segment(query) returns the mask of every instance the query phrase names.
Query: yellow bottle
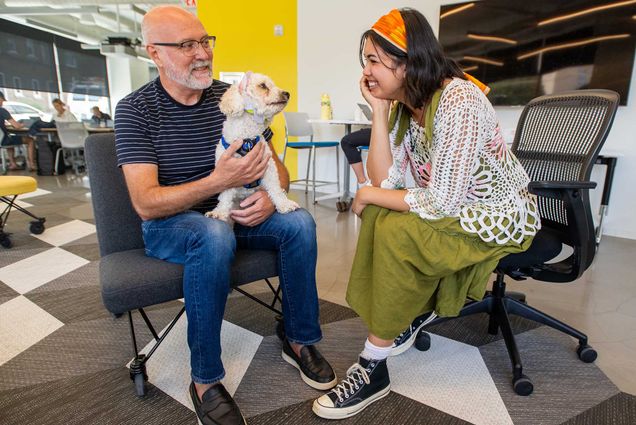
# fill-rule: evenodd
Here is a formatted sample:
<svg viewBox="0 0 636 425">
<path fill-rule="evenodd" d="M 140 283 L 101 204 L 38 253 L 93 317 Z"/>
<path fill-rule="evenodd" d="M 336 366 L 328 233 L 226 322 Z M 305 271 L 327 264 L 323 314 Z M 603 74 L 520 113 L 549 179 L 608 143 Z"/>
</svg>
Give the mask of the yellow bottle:
<svg viewBox="0 0 636 425">
<path fill-rule="evenodd" d="M 329 120 L 333 119 L 333 115 L 332 110 L 330 98 L 328 94 L 324 93 L 321 96 L 321 120 Z"/>
</svg>

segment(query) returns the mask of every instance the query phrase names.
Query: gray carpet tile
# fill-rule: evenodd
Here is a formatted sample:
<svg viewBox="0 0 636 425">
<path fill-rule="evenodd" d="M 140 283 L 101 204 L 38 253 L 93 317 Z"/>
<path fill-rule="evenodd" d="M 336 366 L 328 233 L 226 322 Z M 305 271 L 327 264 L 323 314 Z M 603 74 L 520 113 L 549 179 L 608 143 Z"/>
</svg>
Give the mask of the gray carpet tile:
<svg viewBox="0 0 636 425">
<path fill-rule="evenodd" d="M 123 366 L 133 358 L 128 319 L 126 315 L 119 318 L 106 317 L 89 321 L 72 323 L 65 325 L 17 356 L 0 366 L 0 391 L 9 389 L 22 387 Z M 158 330 L 166 326 L 177 313 L 179 306 L 173 305 L 167 308 L 156 308 L 148 311 L 148 315 Z M 139 315 L 135 314 L 134 319 L 139 350 L 148 343 L 152 337 Z"/>
<path fill-rule="evenodd" d="M 51 291 L 51 290 L 34 293 L 29 293 L 24 295 L 30 300 L 65 324 L 81 321 L 88 321 L 100 318 L 106 318 L 112 316 L 103 305 L 99 286 L 92 285 L 90 286 L 78 287 Z"/>
<path fill-rule="evenodd" d="M 95 287 L 99 286 L 99 261 L 92 261 L 72 271 L 37 288 L 29 292 L 29 294 L 35 294 L 76 288 Z"/>
<path fill-rule="evenodd" d="M 502 339 L 501 333 L 492 336 L 488 332 L 488 328 L 489 316 L 486 314 L 478 314 L 468 317 L 457 318 L 426 328 L 432 333 L 474 346 L 481 346 Z M 511 326 L 515 334 L 519 334 L 532 329 L 538 328 L 540 324 L 517 316 L 511 315 Z"/>
<path fill-rule="evenodd" d="M 90 261 L 94 261 L 100 258 L 98 242 L 97 241 L 97 237 L 95 233 L 84 237 L 71 242 L 62 246 L 63 249 Z"/>
<path fill-rule="evenodd" d="M 11 228 L 5 228 L 5 231 L 9 232 L 13 247 L 8 249 L 6 248 L 0 247 L 0 267 L 4 267 L 19 261 L 30 257 L 52 248 L 53 246 L 49 244 L 31 236 L 28 230 L 28 226 L 11 226 Z"/>
<path fill-rule="evenodd" d="M 246 416 L 252 416 L 317 397 L 323 394 L 306 385 L 301 379 L 297 370 L 282 359 L 281 354 L 282 344 L 276 336 L 269 336 L 264 338 L 241 382 L 235 394 L 236 399 Z M 319 350 L 332 366 L 339 378 L 344 377 L 348 368 L 356 361 L 366 339 L 366 329 L 360 318 L 356 318 L 327 324 L 322 327 L 323 339 L 318 345 Z M 263 397 L 258 394 L 276 394 L 276 396 Z"/>
<path fill-rule="evenodd" d="M 53 205 L 48 205 L 43 207 L 35 206 L 28 209 L 38 217 L 44 217 L 46 220 L 45 225 L 45 229 L 68 222 L 72 219 L 63 214 Z M 34 219 L 23 214 L 12 213 L 10 223 L 14 221 L 20 223 L 20 230 L 24 229 L 28 234 L 28 228 L 29 222 Z M 25 202 L 34 203 L 31 199 L 27 199 Z"/>
<path fill-rule="evenodd" d="M 480 347 L 480 351 L 487 366 L 515 425 L 538 425 L 559 424 L 617 394 L 619 390 L 603 373 L 596 365 L 584 363 L 578 359 L 575 350 L 577 344 L 575 340 L 552 329 L 543 326 L 516 336 L 516 340 L 520 351 L 525 374 L 531 379 L 534 385 L 534 391 L 530 396 L 524 397 L 516 395 L 511 387 L 512 375 L 510 363 L 504 341 L 499 341 Z"/>
<path fill-rule="evenodd" d="M 274 335 L 276 326 L 275 313 L 237 292 L 233 290 L 233 295 L 228 298 L 224 318 L 229 321 L 262 336 L 267 336 Z M 320 316 L 321 324 L 324 324 L 356 317 L 356 315 L 351 309 L 323 300 L 319 300 Z M 261 292 L 253 294 L 258 298 L 265 302 L 270 303 L 274 295 L 270 292 Z M 281 309 L 280 303 L 276 302 L 276 308 Z"/>
<path fill-rule="evenodd" d="M 336 421 L 326 420 L 318 417 L 312 411 L 313 400 L 309 400 L 256 416 L 248 419 L 248 425 L 277 425 L 281 424 L 292 425 L 324 425 L 328 424 L 349 425 L 371 425 L 375 424 L 392 425 L 461 425 L 470 423 L 395 393 L 391 392 L 388 396 L 372 404 L 359 414 L 350 418 Z"/>
<path fill-rule="evenodd" d="M 624 393 L 620 393 L 594 407 L 567 421 L 562 425 L 632 425 L 636 424 L 636 397 L 632 395 Z"/>
<path fill-rule="evenodd" d="M 19 296 L 19 293 L 18 293 L 11 288 L 0 281 L 0 304 L 1 304 L 5 302 L 18 296 Z"/>
<path fill-rule="evenodd" d="M 45 425 L 81 425 L 98 424 L 102 425 L 143 424 L 172 424 L 196 424 L 196 417 L 193 412 L 151 385 L 149 385 L 147 396 L 139 399 L 135 394 L 127 370 L 123 367 L 113 369 L 26 387 L 14 390 L 0 392 L 0 421 L 4 425 L 40 424 Z"/>
</svg>

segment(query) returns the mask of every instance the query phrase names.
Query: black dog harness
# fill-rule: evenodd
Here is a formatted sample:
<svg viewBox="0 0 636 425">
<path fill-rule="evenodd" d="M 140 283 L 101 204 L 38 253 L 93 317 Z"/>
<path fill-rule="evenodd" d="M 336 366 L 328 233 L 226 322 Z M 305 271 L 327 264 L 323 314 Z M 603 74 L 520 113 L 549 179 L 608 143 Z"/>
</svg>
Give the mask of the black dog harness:
<svg viewBox="0 0 636 425">
<path fill-rule="evenodd" d="M 243 142 L 241 146 L 236 152 L 238 154 L 243 157 L 252 150 L 257 143 L 261 140 L 261 136 L 256 136 L 255 138 L 249 139 L 243 139 Z M 245 188 L 254 188 L 259 186 L 262 180 L 258 179 L 258 180 L 249 184 L 244 185 Z M 222 146 L 227 150 L 230 145 L 222 135 L 221 142 Z"/>
</svg>

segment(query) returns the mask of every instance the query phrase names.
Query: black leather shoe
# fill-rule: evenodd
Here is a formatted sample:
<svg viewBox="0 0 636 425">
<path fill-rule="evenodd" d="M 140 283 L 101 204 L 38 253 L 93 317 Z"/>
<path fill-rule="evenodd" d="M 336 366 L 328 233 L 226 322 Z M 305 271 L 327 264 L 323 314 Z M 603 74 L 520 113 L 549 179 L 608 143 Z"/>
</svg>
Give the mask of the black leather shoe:
<svg viewBox="0 0 636 425">
<path fill-rule="evenodd" d="M 190 394 L 197 416 L 203 425 L 246 425 L 246 421 L 242 415 L 238 406 L 222 384 L 216 384 L 207 390 L 203 395 L 202 400 L 198 397 L 194 383 L 190 384 Z"/>
<path fill-rule="evenodd" d="M 295 353 L 286 338 L 283 343 L 282 358 L 287 362 L 299 370 L 302 380 L 310 386 L 319 390 L 327 390 L 333 388 L 337 383 L 337 379 L 335 373 L 330 365 L 322 356 L 314 345 L 303 346 L 300 351 L 300 359 Z"/>
</svg>

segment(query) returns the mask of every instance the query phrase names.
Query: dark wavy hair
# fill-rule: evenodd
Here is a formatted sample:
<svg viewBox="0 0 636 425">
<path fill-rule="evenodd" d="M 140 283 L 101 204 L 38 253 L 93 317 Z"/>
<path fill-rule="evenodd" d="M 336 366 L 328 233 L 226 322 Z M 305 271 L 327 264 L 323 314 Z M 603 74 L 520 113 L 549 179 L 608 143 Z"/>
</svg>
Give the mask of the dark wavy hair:
<svg viewBox="0 0 636 425">
<path fill-rule="evenodd" d="M 441 87 L 444 79 L 456 77 L 465 79 L 464 74 L 461 69 L 455 61 L 445 56 L 442 48 L 425 17 L 417 10 L 409 8 L 398 9 L 404 21 L 407 38 L 407 53 L 402 51 L 372 30 L 367 30 L 361 37 L 359 52 L 360 63 L 364 66 L 364 46 L 368 39 L 394 59 L 397 66 L 406 64 L 405 89 L 406 102 L 413 108 L 421 108 L 429 102 L 436 90 Z"/>
</svg>

